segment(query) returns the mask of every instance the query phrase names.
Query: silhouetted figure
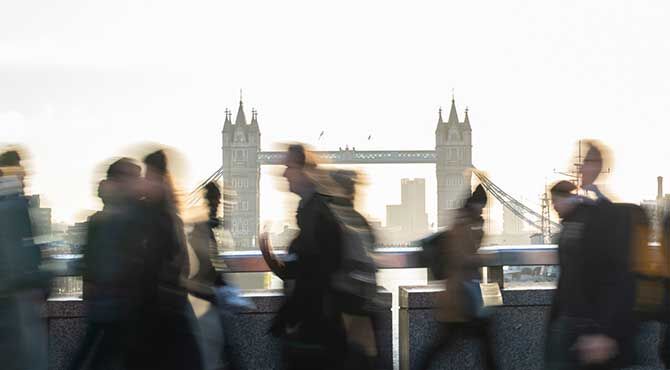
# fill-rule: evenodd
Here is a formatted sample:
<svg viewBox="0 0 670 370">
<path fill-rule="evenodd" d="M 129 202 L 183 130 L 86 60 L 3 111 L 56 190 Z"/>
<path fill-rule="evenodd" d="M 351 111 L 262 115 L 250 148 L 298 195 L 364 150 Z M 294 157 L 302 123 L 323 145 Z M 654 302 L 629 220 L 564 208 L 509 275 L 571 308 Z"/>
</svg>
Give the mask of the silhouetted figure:
<svg viewBox="0 0 670 370">
<path fill-rule="evenodd" d="M 138 206 L 137 184 L 141 174 L 141 168 L 130 160 L 123 157 L 109 166 L 106 179 L 99 183 L 98 194 L 103 203 L 103 209 L 88 218 L 87 240 L 84 252 L 84 269 L 83 273 L 84 289 L 83 297 L 87 307 L 87 331 L 83 342 L 71 365 L 71 370 L 116 368 L 125 369 L 138 340 L 136 331 L 140 314 L 141 292 L 138 283 L 141 279 L 144 260 L 141 252 L 143 243 L 142 214 Z"/>
<path fill-rule="evenodd" d="M 479 268 L 481 263 L 477 253 L 483 236 L 483 224 L 482 211 L 486 204 L 488 197 L 480 184 L 467 200 L 463 208 L 457 210 L 453 225 L 450 229 L 432 236 L 425 242 L 435 244 L 431 248 L 439 248 L 436 257 L 441 265 L 436 266 L 437 278 L 446 278 L 446 289 L 440 297 L 436 319 L 440 323 L 439 336 L 424 358 L 418 369 L 428 369 L 437 357 L 451 348 L 458 337 L 473 337 L 480 340 L 483 369 L 496 369 L 494 340 L 490 320 L 484 310 L 479 283 Z"/>
<path fill-rule="evenodd" d="M 164 151 L 160 150 L 147 155 L 144 159 L 146 173 L 142 188 L 142 204 L 145 222 L 144 269 L 141 282 L 143 310 L 141 320 L 144 355 L 137 358 L 141 369 L 201 369 L 201 359 L 197 343 L 197 322 L 182 281 L 188 274 L 188 259 L 183 224 L 178 214 L 175 192 L 167 167 L 167 160 Z"/>
<path fill-rule="evenodd" d="M 630 265 L 630 213 L 626 208 L 612 203 L 594 183 L 601 171 L 603 159 L 600 150 L 592 143 L 581 166 L 582 187 L 587 193 L 583 198 L 565 194 L 570 194 L 570 186 L 561 182 L 554 187 L 555 207 L 563 219 L 563 226 L 559 240 L 560 275 L 547 338 L 547 369 L 577 368 L 600 369 L 614 369 L 627 366 L 632 360 L 632 341 L 635 331 L 633 316 L 634 288 Z"/>
<path fill-rule="evenodd" d="M 341 311 L 334 300 L 331 284 L 331 278 L 339 266 L 341 257 L 342 233 L 338 224 L 328 206 L 329 199 L 318 191 L 314 178 L 308 176 L 308 171 L 316 170 L 316 164 L 308 158 L 303 147 L 299 145 L 293 145 L 288 148 L 285 162 L 286 168 L 284 175 L 288 182 L 290 191 L 302 198 L 297 211 L 297 223 L 301 231 L 290 244 L 287 257 L 281 260 L 273 254 L 266 234 L 261 235 L 260 247 L 264 257 L 271 270 L 284 281 L 285 293 L 285 301 L 278 313 L 271 328 L 272 333 L 282 339 L 284 368 L 292 370 L 296 369 L 340 369 L 344 362 L 347 345 L 345 329 Z"/>
<path fill-rule="evenodd" d="M 46 326 L 39 313 L 45 302 L 49 278 L 38 269 L 41 261 L 39 248 L 33 243 L 28 201 L 24 196 L 23 183 L 24 171 L 20 164 L 20 157 L 16 151 L 9 151 L 0 155 L 0 361 L 3 369 L 19 370 L 47 370 L 47 358 Z"/>
<path fill-rule="evenodd" d="M 330 174 L 341 191 L 334 191 L 329 203 L 329 207 L 340 226 L 342 234 L 342 249 L 340 265 L 331 280 L 335 300 L 343 314 L 348 344 L 345 369 L 371 369 L 383 366 L 379 357 L 379 339 L 377 335 L 376 324 L 379 320 L 378 315 L 381 311 L 381 307 L 376 300 L 377 291 L 376 276 L 377 269 L 369 253 L 373 251 L 375 239 L 372 229 L 367 220 L 354 207 L 357 177 L 356 171 L 338 170 Z"/>
<path fill-rule="evenodd" d="M 210 308 L 198 319 L 201 331 L 200 344 L 204 369 L 210 370 L 227 369 L 235 369 L 233 362 L 234 357 L 229 346 L 230 341 L 225 337 L 228 332 L 225 324 L 234 319 L 233 314 L 226 308 L 226 302 L 221 302 L 221 295 L 217 293 L 226 285 L 221 273 L 217 272 L 213 262 L 218 256 L 218 245 L 213 230 L 222 226 L 220 220 L 217 216 L 218 209 L 221 203 L 221 190 L 213 181 L 204 186 L 204 196 L 209 209 L 209 216 L 207 220 L 195 224 L 189 236 L 189 241 L 198 261 L 198 271 L 189 281 L 189 290 L 192 295 L 210 302 Z"/>
</svg>

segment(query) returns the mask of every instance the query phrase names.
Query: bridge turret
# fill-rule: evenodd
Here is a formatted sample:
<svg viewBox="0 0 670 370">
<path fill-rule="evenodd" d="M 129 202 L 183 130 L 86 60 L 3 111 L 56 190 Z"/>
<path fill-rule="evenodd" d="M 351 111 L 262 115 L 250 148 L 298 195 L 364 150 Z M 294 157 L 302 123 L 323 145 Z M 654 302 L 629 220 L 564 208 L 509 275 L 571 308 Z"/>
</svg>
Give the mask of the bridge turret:
<svg viewBox="0 0 670 370">
<path fill-rule="evenodd" d="M 260 150 L 260 132 L 256 110 L 252 110 L 252 120 L 250 124 L 247 123 L 243 102 L 241 97 L 235 122 L 231 124 L 224 124 L 223 147 L 223 177 L 225 186 L 237 193 L 236 203 L 224 217 L 228 218 L 232 236 L 238 249 L 246 249 L 255 248 L 259 226 L 260 205 L 259 200 L 260 164 L 258 157 Z M 228 112 L 227 122 L 230 118 L 230 112 Z"/>
<path fill-rule="evenodd" d="M 469 171 L 471 164 L 471 129 L 469 125 L 469 117 L 466 112 L 465 122 L 459 122 L 454 98 L 452 98 L 450 113 L 447 122 L 439 125 L 436 131 L 436 161 L 437 195 L 438 227 L 448 226 L 449 210 L 460 207 L 465 195 L 470 189 L 471 175 Z"/>
</svg>

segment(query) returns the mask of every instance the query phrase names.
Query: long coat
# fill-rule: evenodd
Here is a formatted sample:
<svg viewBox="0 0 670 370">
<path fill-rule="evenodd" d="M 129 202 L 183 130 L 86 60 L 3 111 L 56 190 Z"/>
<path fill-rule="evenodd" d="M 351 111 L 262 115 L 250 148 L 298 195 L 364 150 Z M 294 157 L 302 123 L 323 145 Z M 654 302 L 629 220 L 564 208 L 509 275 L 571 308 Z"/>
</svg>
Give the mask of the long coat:
<svg viewBox="0 0 670 370">
<path fill-rule="evenodd" d="M 477 233 L 482 231 L 472 229 L 475 224 L 475 219 L 468 210 L 462 209 L 457 212 L 454 225 L 440 237 L 442 262 L 446 279 L 445 286 L 445 291 L 440 294 L 438 300 L 438 309 L 436 313 L 436 320 L 444 322 L 463 322 L 471 320 L 467 308 L 468 301 L 464 286 L 464 282 L 471 279 L 478 279 L 479 275 L 478 271 L 479 259 L 477 252 L 481 238 Z"/>
</svg>

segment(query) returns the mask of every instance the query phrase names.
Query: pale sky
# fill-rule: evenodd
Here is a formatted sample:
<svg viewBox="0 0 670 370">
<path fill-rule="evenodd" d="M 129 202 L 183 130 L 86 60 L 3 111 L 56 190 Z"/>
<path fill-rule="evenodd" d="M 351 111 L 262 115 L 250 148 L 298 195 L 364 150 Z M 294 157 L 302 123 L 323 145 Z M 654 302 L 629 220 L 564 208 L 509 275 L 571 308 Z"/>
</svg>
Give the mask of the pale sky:
<svg viewBox="0 0 670 370">
<path fill-rule="evenodd" d="M 317 2 L 309 1 L 177 2 L 165 1 L 38 1 L 2 2 L 0 10 L 0 143 L 22 142 L 31 151 L 31 191 L 42 194 L 45 203 L 53 208 L 54 221 L 74 221 L 81 210 L 98 207 L 93 184 L 95 168 L 130 144 L 143 141 L 162 142 L 182 152 L 190 170 L 180 178 L 187 189 L 220 166 L 220 133 L 226 107 L 236 111 L 241 87 L 249 118 L 252 106 L 258 110 L 264 150 L 279 141 L 303 141 L 323 150 L 349 145 L 360 149 L 433 149 L 438 107 L 448 109 L 453 88 L 460 115 L 469 105 L 473 136 L 473 161 L 502 188 L 537 207 L 544 184 L 557 178 L 553 170 L 565 170 L 578 137 L 598 138 L 611 146 L 616 156 L 609 186 L 621 199 L 634 202 L 655 197 L 657 175 L 669 178 L 670 96 L 670 3 L 662 1 L 446 1 L 422 2 L 360 1 Z M 399 202 L 401 177 L 426 177 L 429 217 L 435 220 L 435 166 L 369 166 L 364 169 L 370 175 L 366 211 L 373 218 L 384 219 L 385 205 Z M 262 181 L 262 218 L 277 219 L 286 213 L 272 179 L 267 174 Z M 322 129 L 325 138 L 316 142 Z"/>
</svg>

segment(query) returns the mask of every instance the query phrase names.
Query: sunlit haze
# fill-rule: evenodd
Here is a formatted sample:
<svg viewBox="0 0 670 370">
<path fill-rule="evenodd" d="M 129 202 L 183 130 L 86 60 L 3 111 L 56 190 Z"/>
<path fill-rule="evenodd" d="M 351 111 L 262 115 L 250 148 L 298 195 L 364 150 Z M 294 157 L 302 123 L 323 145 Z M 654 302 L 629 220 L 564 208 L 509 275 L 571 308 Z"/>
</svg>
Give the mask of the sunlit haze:
<svg viewBox="0 0 670 370">
<path fill-rule="evenodd" d="M 438 108 L 449 108 L 453 93 L 460 116 L 468 106 L 473 133 L 473 163 L 504 189 L 537 209 L 545 185 L 561 177 L 554 171 L 567 171 L 578 138 L 595 138 L 609 145 L 615 156 L 607 187 L 621 199 L 633 202 L 656 198 L 656 176 L 669 177 L 670 139 L 670 51 L 669 2 L 589 1 L 536 2 L 532 1 L 413 2 L 363 1 L 316 2 L 272 1 L 217 2 L 129 1 L 98 2 L 76 1 L 26 1 L 0 4 L 0 143 L 21 143 L 30 151 L 30 192 L 42 194 L 44 204 L 53 208 L 54 221 L 74 222 L 86 216 L 84 210 L 99 208 L 95 190 L 96 172 L 112 156 L 119 156 L 133 143 L 149 141 L 167 144 L 180 152 L 188 166 L 178 179 L 187 191 L 221 166 L 221 132 L 226 107 L 237 113 L 241 88 L 247 116 L 257 109 L 263 150 L 272 150 L 278 142 L 300 141 L 326 151 L 348 146 L 363 150 L 392 149 L 434 149 Z M 373 219 L 385 220 L 385 205 L 399 203 L 401 178 L 426 177 L 427 210 L 431 224 L 436 218 L 434 165 L 368 165 L 360 168 L 368 174 L 364 211 Z M 261 218 L 281 224 L 290 218 L 275 167 L 266 167 L 261 176 Z"/>
</svg>

